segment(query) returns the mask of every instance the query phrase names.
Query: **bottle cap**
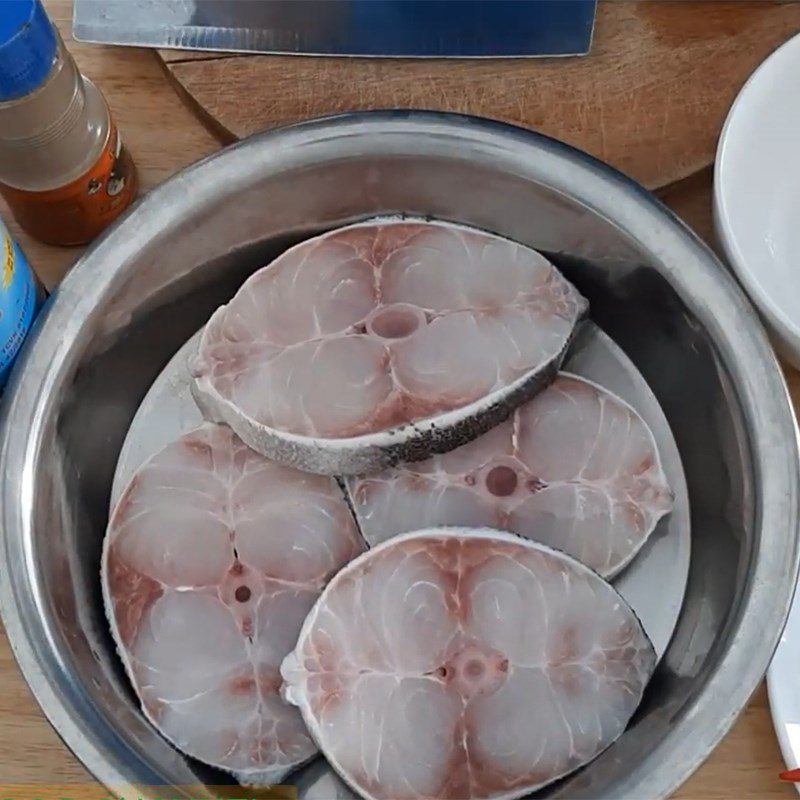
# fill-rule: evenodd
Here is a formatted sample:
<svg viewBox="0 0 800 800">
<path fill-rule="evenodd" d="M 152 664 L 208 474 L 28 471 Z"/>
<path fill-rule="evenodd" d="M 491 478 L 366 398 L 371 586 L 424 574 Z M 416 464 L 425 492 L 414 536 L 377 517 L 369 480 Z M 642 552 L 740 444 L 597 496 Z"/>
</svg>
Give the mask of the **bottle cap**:
<svg viewBox="0 0 800 800">
<path fill-rule="evenodd" d="M 0 0 L 0 102 L 19 98 L 39 87 L 45 80 L 51 69 L 57 53 L 57 37 L 53 26 L 39 0 Z"/>
</svg>

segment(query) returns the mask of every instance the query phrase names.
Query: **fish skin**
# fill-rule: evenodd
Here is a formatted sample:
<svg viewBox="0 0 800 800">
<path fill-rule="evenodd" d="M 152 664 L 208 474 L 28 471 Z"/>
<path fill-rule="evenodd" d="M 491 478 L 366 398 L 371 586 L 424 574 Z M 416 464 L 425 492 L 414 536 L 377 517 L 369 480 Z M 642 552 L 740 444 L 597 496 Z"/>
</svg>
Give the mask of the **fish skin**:
<svg viewBox="0 0 800 800">
<path fill-rule="evenodd" d="M 514 800 L 553 782 L 592 760 L 621 735 L 639 703 L 656 664 L 655 651 L 632 610 L 608 583 L 579 562 L 547 547 L 504 532 L 449 528 L 418 531 L 394 537 L 352 561 L 326 587 L 305 622 L 295 649 L 283 662 L 284 696 L 301 709 L 309 730 L 335 771 L 366 800 Z"/>
<path fill-rule="evenodd" d="M 329 577 L 364 548 L 339 487 L 329 478 L 302 473 L 270 462 L 250 450 L 226 427 L 207 424 L 173 441 L 136 471 L 113 511 L 104 543 L 101 577 L 106 612 L 119 653 L 148 720 L 175 746 L 193 757 L 232 773 L 245 784 L 273 784 L 317 753 L 299 714 L 279 698 L 281 660 L 292 647 L 305 617 Z"/>
<path fill-rule="evenodd" d="M 500 528 L 541 542 L 572 555 L 608 579 L 619 573 L 640 551 L 662 517 L 672 510 L 673 496 L 663 470 L 654 437 L 641 416 L 623 400 L 590 380 L 561 372 L 555 381 L 528 403 L 516 409 L 512 418 L 471 442 L 448 453 L 418 463 L 402 465 L 375 475 L 347 478 L 345 485 L 362 534 L 370 546 L 403 531 L 445 525 Z M 490 479 L 504 472 L 513 489 L 499 496 L 489 489 Z"/>
<path fill-rule="evenodd" d="M 488 233 L 448 223 L 392 220 L 368 222 L 332 231 L 297 245 L 251 276 L 228 304 L 215 311 L 206 327 L 192 368 L 194 396 L 207 418 L 230 425 L 247 444 L 266 456 L 288 465 L 323 474 L 357 474 L 447 451 L 492 428 L 552 379 L 589 304 L 549 261 L 534 250 Z"/>
</svg>

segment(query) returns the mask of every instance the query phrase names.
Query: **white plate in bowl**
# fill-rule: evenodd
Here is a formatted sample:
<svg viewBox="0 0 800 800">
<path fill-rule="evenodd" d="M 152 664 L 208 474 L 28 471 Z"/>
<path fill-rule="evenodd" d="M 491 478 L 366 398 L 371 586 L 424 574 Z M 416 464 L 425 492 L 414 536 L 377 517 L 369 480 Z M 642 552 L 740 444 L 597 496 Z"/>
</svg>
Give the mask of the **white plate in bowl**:
<svg viewBox="0 0 800 800">
<path fill-rule="evenodd" d="M 615 393 L 638 411 L 653 433 L 667 478 L 675 496 L 672 513 L 662 519 L 636 558 L 612 583 L 637 614 L 660 659 L 672 636 L 683 602 L 688 575 L 691 545 L 690 516 L 688 493 L 679 451 L 663 411 L 640 372 L 615 342 L 591 322 L 585 322 L 572 347 L 564 369 L 596 382 Z M 136 470 L 149 458 L 167 444 L 201 424 L 202 416 L 192 397 L 188 361 L 198 348 L 201 331 L 197 331 L 173 357 L 153 383 L 132 421 L 118 460 L 111 492 L 112 508 Z M 653 593 L 653 585 L 658 585 L 660 591 Z"/>
<path fill-rule="evenodd" d="M 714 214 L 717 233 L 731 266 L 745 290 L 758 308 L 780 353 L 800 369 L 800 36 L 795 36 L 764 61 L 748 80 L 731 108 L 720 138 L 716 159 L 714 185 Z"/>
</svg>

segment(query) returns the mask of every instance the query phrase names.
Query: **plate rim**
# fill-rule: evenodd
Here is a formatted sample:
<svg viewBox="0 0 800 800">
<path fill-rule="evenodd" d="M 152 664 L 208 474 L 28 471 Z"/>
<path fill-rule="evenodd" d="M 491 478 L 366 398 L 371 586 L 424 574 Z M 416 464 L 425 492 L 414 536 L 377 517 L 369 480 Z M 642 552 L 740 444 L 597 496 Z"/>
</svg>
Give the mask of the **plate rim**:
<svg viewBox="0 0 800 800">
<path fill-rule="evenodd" d="M 774 302 L 773 298 L 755 279 L 734 232 L 727 200 L 728 195 L 726 188 L 727 176 L 735 167 L 730 166 L 728 154 L 730 142 L 737 122 L 749 112 L 752 97 L 762 91 L 761 86 L 784 59 L 795 59 L 800 63 L 800 31 L 768 55 L 748 77 L 731 105 L 720 134 L 715 158 L 712 199 L 714 227 L 726 259 L 748 296 L 780 340 L 783 353 L 800 368 L 800 317 L 795 321 Z"/>
</svg>

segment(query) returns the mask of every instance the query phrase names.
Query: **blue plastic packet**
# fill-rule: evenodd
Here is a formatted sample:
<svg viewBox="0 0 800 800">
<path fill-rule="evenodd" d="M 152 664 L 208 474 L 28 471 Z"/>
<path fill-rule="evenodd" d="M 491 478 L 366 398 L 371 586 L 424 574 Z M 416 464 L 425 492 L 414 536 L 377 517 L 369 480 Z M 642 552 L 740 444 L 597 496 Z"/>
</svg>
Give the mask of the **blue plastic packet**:
<svg viewBox="0 0 800 800">
<path fill-rule="evenodd" d="M 0 392 L 4 388 L 16 358 L 39 310 L 45 297 L 45 293 L 21 250 L 0 219 Z"/>
</svg>

